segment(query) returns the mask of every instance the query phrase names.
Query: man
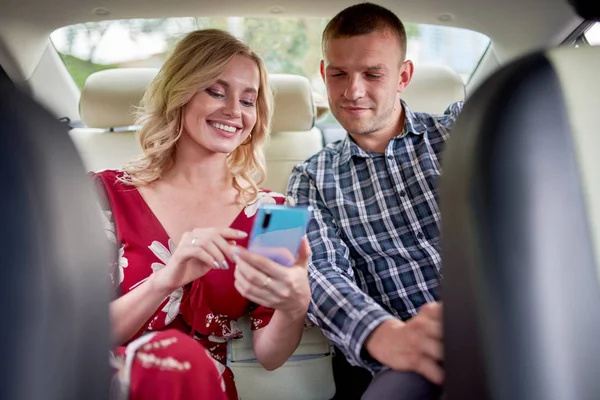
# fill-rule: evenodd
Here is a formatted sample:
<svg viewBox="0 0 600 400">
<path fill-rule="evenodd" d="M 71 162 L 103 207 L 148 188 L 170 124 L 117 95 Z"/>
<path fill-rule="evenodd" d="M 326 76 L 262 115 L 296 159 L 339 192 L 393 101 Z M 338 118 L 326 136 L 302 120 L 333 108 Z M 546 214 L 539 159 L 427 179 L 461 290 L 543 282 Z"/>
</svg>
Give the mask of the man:
<svg viewBox="0 0 600 400">
<path fill-rule="evenodd" d="M 307 230 L 313 256 L 309 267 L 312 295 L 309 316 L 351 363 L 376 374 L 363 398 L 383 400 L 389 398 L 439 398 L 444 377 L 441 311 L 439 296 L 440 273 L 439 230 L 440 215 L 437 203 L 437 179 L 440 173 L 440 155 L 462 103 L 453 104 L 444 115 L 435 116 L 412 112 L 399 97 L 411 80 L 414 68 L 411 61 L 406 60 L 406 33 L 402 23 L 391 11 L 371 3 L 362 3 L 343 10 L 330 21 L 323 34 L 321 72 L 326 84 L 331 111 L 348 133 L 346 138 L 329 146 L 294 169 L 287 191 L 298 203 L 314 207 L 314 218 Z M 341 392 L 356 379 L 346 376 L 336 383 Z M 343 398 L 352 398 L 345 392 Z"/>
</svg>

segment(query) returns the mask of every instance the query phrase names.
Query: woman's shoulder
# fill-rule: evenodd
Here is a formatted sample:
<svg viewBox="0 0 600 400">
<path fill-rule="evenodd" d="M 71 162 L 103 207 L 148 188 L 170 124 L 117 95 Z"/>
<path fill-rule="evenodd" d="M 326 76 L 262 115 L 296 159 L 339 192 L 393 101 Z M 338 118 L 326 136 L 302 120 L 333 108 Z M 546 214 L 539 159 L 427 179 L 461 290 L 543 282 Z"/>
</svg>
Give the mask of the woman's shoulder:
<svg viewBox="0 0 600 400">
<path fill-rule="evenodd" d="M 106 170 L 88 172 L 88 176 L 95 181 L 101 181 L 106 184 L 114 184 L 123 183 L 122 179 L 126 176 L 126 172 L 122 170 L 114 169 L 104 169 Z"/>
<path fill-rule="evenodd" d="M 88 175 L 94 178 L 116 178 L 114 179 L 121 177 L 125 174 L 122 170 L 114 169 L 107 169 L 103 170 L 97 171 L 92 171 L 88 172 Z"/>
<path fill-rule="evenodd" d="M 130 192 L 136 187 L 127 183 L 127 174 L 124 170 L 110 169 L 92 172 L 88 172 L 88 175 L 96 187 L 103 192 L 118 193 L 123 193 Z"/>
</svg>

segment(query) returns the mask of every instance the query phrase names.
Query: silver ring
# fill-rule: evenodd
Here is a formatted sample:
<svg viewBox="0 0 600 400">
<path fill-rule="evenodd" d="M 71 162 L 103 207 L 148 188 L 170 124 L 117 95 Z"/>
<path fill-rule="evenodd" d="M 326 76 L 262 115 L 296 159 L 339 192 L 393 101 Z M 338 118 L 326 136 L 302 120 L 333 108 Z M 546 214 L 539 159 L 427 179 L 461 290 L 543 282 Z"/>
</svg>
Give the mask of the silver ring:
<svg viewBox="0 0 600 400">
<path fill-rule="evenodd" d="M 271 280 L 271 279 L 268 275 L 265 279 L 262 287 L 265 288 L 267 288 Z"/>
<path fill-rule="evenodd" d="M 196 246 L 197 242 L 198 244 L 199 238 L 197 237 L 193 237 L 191 241 L 191 246 Z"/>
</svg>

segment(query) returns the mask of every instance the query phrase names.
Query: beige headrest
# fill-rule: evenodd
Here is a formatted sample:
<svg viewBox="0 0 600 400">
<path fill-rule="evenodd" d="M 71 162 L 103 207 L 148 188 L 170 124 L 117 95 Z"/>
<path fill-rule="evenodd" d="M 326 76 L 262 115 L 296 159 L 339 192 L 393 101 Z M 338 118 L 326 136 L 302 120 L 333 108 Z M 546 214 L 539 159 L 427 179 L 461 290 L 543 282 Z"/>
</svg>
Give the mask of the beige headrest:
<svg viewBox="0 0 600 400">
<path fill-rule="evenodd" d="M 138 105 L 148 85 L 158 72 L 157 68 L 116 68 L 96 72 L 90 75 L 86 81 L 82 90 L 80 100 L 80 117 L 84 124 L 91 128 L 100 128 L 104 129 L 117 127 L 130 126 L 134 124 L 133 113 L 134 107 Z M 309 131 L 313 126 L 316 112 L 315 101 L 318 101 L 318 111 L 321 115 L 327 108 L 327 103 L 319 96 L 313 95 L 309 80 L 303 76 L 283 74 L 271 74 L 269 78 L 275 94 L 275 106 L 272 124 L 272 132 L 294 131 Z"/>
<path fill-rule="evenodd" d="M 148 85 L 158 72 L 157 68 L 119 68 L 99 71 L 92 74 L 88 77 L 81 92 L 79 107 L 80 117 L 82 121 L 87 127 L 104 129 L 118 127 L 130 126 L 134 124 L 134 118 L 132 113 L 141 100 Z"/>
<path fill-rule="evenodd" d="M 274 100 L 275 106 L 274 114 L 272 122 L 272 132 L 303 131 L 308 131 L 313 127 L 316 113 L 316 109 L 313 100 L 313 95 L 309 80 L 305 77 L 297 75 L 281 74 L 271 74 L 269 78 L 275 96 Z"/>
<path fill-rule="evenodd" d="M 411 110 L 417 112 L 425 112 L 435 114 L 442 114 L 451 103 L 465 99 L 465 86 L 461 77 L 451 69 L 444 66 L 428 64 L 417 64 L 411 81 L 401 96 Z"/>
</svg>

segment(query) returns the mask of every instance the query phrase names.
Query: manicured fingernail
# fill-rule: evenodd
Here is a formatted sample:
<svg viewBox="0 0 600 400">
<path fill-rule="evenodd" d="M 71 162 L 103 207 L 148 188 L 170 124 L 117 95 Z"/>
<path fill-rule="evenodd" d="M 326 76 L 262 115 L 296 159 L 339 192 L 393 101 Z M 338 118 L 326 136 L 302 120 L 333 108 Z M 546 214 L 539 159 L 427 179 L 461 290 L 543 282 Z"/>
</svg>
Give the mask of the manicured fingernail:
<svg viewBox="0 0 600 400">
<path fill-rule="evenodd" d="M 229 268 L 229 266 L 226 260 L 224 260 L 222 261 L 223 269 L 228 270 Z"/>
<path fill-rule="evenodd" d="M 237 258 L 239 254 L 239 249 L 236 247 L 234 247 L 232 251 L 232 259 L 233 261 L 237 261 Z"/>
<path fill-rule="evenodd" d="M 244 238 L 242 237 L 247 237 L 248 235 L 247 233 L 242 231 L 238 231 L 238 236 Z"/>
<path fill-rule="evenodd" d="M 217 269 L 221 269 L 220 265 L 216 260 L 214 261 L 213 262 L 213 266 Z"/>
</svg>

